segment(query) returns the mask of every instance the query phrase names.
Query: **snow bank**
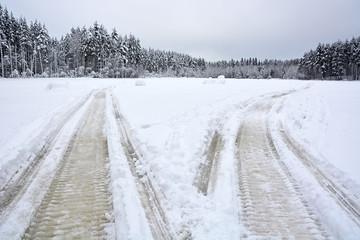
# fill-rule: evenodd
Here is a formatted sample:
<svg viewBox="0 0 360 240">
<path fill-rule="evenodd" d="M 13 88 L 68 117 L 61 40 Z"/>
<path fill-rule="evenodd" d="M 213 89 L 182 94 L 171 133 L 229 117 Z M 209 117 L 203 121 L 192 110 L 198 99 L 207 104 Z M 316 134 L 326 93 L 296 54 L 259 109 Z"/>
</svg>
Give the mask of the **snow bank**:
<svg viewBox="0 0 360 240">
<path fill-rule="evenodd" d="M 134 178 L 131 173 L 126 157 L 122 150 L 122 146 L 120 141 L 121 137 L 117 125 L 112 107 L 111 95 L 108 93 L 106 97 L 106 131 L 108 143 L 109 157 L 110 166 L 111 184 L 110 188 L 114 204 L 114 211 L 113 216 L 115 223 L 116 234 L 115 238 L 130 239 L 152 239 L 151 231 L 146 219 L 145 214 L 139 199 L 135 184 Z"/>
</svg>

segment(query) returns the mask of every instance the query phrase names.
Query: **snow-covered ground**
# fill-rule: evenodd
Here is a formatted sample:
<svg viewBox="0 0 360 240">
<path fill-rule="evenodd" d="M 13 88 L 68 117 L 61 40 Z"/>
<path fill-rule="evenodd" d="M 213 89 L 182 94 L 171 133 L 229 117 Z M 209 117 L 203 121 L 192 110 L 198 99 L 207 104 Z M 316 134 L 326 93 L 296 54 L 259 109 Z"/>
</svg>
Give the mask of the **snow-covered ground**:
<svg viewBox="0 0 360 240">
<path fill-rule="evenodd" d="M 136 169 L 140 176 L 146 175 L 154 188 L 168 221 L 170 234 L 185 235 L 189 233 L 196 239 L 235 239 L 249 234 L 241 221 L 242 208 L 236 174 L 235 140 L 245 115 L 256 101 L 275 95 L 292 92 L 276 102 L 269 115 L 275 119 L 279 119 L 294 139 L 319 160 L 318 166 L 340 184 L 346 183 L 351 192 L 359 195 L 360 175 L 360 151 L 357 141 L 360 130 L 360 107 L 360 82 L 332 82 L 268 80 L 241 80 L 229 79 L 213 80 L 205 79 L 163 79 L 129 79 L 22 79 L 0 80 L 0 172 L 1 188 L 21 166 L 28 164 L 26 160 L 34 149 L 48 140 L 47 136 L 67 119 L 67 116 L 84 102 L 93 91 L 102 90 L 106 91 L 106 126 L 104 130 L 108 140 L 111 184 L 114 202 L 115 233 L 129 239 L 148 239 L 151 235 L 150 228 L 137 191 L 136 178 L 130 169 L 120 141 L 121 135 L 114 112 L 115 105 L 123 118 L 123 124 L 135 150 L 140 156 Z M 222 136 L 224 145 L 221 151 L 216 180 L 211 180 L 216 186 L 205 196 L 193 185 L 200 165 L 206 161 L 205 156 L 215 131 Z M 354 238 L 360 234 L 359 225 L 334 219 L 323 219 L 327 216 L 333 216 L 334 212 L 327 215 L 322 211 L 313 209 L 324 225 L 330 236 Z M 0 236 L 11 236 L 10 224 L 0 218 Z M 21 221 L 15 228 L 19 231 L 25 231 L 27 221 Z M 304 195 L 310 203 L 310 208 L 323 208 L 316 202 Z M 274 131 L 275 146 L 281 147 L 280 138 Z M 78 116 L 72 123 L 74 130 L 82 116 Z M 271 129 L 275 131 L 277 122 L 271 121 Z M 35 210 L 28 210 L 31 217 Z M 297 167 L 289 162 L 288 167 Z M 69 137 L 62 141 L 66 145 Z M 19 201 L 19 205 L 27 203 Z M 352 221 L 345 217 L 345 221 Z"/>
<path fill-rule="evenodd" d="M 360 184 L 360 161 L 358 161 L 360 154 L 359 141 L 360 128 L 359 124 L 360 120 L 360 103 L 360 82 L 321 82 L 314 82 L 309 89 L 296 93 L 286 101 L 284 112 L 289 128 L 296 138 L 301 141 L 314 151 L 322 154 L 325 159 L 326 159 L 338 169 L 343 171 Z"/>
</svg>

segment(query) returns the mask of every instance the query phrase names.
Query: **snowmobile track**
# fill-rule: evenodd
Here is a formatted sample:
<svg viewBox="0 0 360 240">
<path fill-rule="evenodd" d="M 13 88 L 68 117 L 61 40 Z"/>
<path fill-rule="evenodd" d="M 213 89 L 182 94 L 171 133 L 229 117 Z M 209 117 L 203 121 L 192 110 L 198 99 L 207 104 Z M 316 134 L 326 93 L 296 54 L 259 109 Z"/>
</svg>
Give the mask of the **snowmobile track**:
<svg viewBox="0 0 360 240">
<path fill-rule="evenodd" d="M 24 239 L 47 239 L 51 238 L 68 239 L 80 238 L 93 239 L 102 239 L 106 238 L 108 229 L 111 225 L 112 203 L 111 196 L 108 190 L 108 171 L 106 167 L 108 155 L 106 138 L 103 134 L 103 128 L 105 120 L 104 108 L 105 104 L 105 92 L 99 92 L 94 98 L 87 112 L 80 128 L 67 150 L 56 175 L 53 180 L 49 189 L 37 211 L 33 220 L 23 236 Z"/>
<path fill-rule="evenodd" d="M 218 171 L 220 156 L 221 158 L 221 151 L 224 145 L 224 142 L 221 134 L 217 131 L 215 131 L 209 145 L 204 153 L 205 158 L 205 162 L 200 164 L 193 185 L 201 192 L 206 196 L 209 192 L 213 193 L 216 183 Z"/>
<path fill-rule="evenodd" d="M 239 130 L 236 140 L 238 164 L 238 171 L 239 191 L 243 212 L 240 216 L 248 232 L 244 237 L 249 235 L 258 238 L 283 238 L 320 239 L 327 238 L 327 235 L 299 191 L 299 188 L 286 167 L 282 162 L 272 140 L 268 126 L 268 112 L 277 100 L 288 93 L 284 93 L 270 97 L 265 97 L 251 108 L 245 117 L 243 122 Z"/>
<path fill-rule="evenodd" d="M 31 180 L 35 175 L 44 158 L 52 147 L 57 139 L 58 135 L 65 125 L 82 107 L 89 100 L 92 93 L 75 107 L 73 111 L 61 121 L 55 129 L 51 131 L 49 135 L 46 138 L 43 145 L 34 150 L 34 152 L 28 156 L 27 161 L 31 163 L 23 169 L 20 168 L 3 187 L 0 192 L 0 216 L 8 208 L 10 204 L 15 205 L 18 198 L 27 188 L 31 182 Z"/>
<path fill-rule="evenodd" d="M 155 188 L 152 178 L 146 173 L 141 173 L 137 171 L 136 167 L 140 162 L 142 157 L 137 153 L 135 148 L 132 143 L 130 135 L 128 133 L 125 121 L 119 110 L 119 105 L 116 99 L 111 95 L 113 105 L 113 109 L 117 123 L 121 136 L 121 143 L 129 165 L 130 170 L 135 179 L 137 190 L 149 224 L 154 239 L 191 239 L 191 234 L 185 231 L 181 231 L 174 234 L 169 221 L 161 203 L 166 199 L 162 192 Z"/>
</svg>

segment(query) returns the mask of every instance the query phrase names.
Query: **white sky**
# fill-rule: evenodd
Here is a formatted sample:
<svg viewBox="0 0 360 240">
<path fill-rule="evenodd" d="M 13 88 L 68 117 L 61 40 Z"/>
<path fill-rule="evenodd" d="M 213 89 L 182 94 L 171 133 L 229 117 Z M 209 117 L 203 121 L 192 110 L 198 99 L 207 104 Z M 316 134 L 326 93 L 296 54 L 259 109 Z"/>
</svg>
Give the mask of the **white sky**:
<svg viewBox="0 0 360 240">
<path fill-rule="evenodd" d="M 122 35 L 131 33 L 140 39 L 142 46 L 163 50 L 172 50 L 182 53 L 188 53 L 195 57 L 203 57 L 208 61 L 236 59 L 252 57 L 264 58 L 289 59 L 302 57 L 304 52 L 315 48 L 319 42 L 328 43 L 360 36 L 360 0 L 0 0 L 1 4 L 6 7 L 17 17 L 24 16 L 29 23 L 36 19 L 45 24 L 50 35 L 58 38 L 70 32 L 71 27 L 90 26 L 96 21 L 106 27 L 110 33 L 114 27 Z"/>
</svg>

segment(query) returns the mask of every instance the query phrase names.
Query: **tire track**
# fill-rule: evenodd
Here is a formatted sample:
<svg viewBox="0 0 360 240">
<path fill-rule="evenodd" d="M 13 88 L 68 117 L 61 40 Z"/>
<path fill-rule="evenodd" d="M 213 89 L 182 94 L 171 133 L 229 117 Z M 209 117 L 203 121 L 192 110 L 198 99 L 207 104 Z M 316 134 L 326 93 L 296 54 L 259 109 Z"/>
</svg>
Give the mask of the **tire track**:
<svg viewBox="0 0 360 240">
<path fill-rule="evenodd" d="M 119 110 L 119 106 L 117 100 L 111 95 L 113 105 L 113 109 L 117 123 L 121 136 L 121 143 L 129 165 L 131 173 L 134 177 L 142 206 L 143 206 L 145 213 L 147 219 L 154 239 L 191 239 L 191 234 L 185 231 L 181 231 L 174 234 L 169 221 L 163 208 L 161 203 L 165 198 L 162 193 L 155 189 L 153 182 L 149 175 L 146 173 L 141 173 L 137 170 L 137 166 L 141 164 L 140 160 L 141 156 L 136 151 L 127 130 L 125 121 Z"/>
<path fill-rule="evenodd" d="M 69 115 L 65 117 L 55 129 L 51 131 L 49 135 L 44 139 L 44 145 L 40 146 L 35 146 L 35 150 L 30 154 L 26 160 L 26 162 L 30 162 L 22 171 L 21 167 L 9 180 L 0 191 L 0 215 L 9 208 L 9 204 L 14 205 L 18 200 L 18 196 L 21 196 L 30 184 L 32 180 L 31 179 L 36 175 L 38 168 L 41 164 L 54 144 L 60 132 L 66 124 L 84 105 L 88 101 L 92 95 L 91 93 L 71 111 Z"/>
<path fill-rule="evenodd" d="M 105 118 L 104 110 L 105 102 L 105 92 L 100 92 L 95 97 L 89 108 L 82 125 L 78 133 L 71 143 L 65 155 L 61 166 L 51 184 L 50 188 L 40 206 L 37 210 L 35 217 L 22 238 L 27 239 L 47 239 L 51 238 L 72 239 L 76 238 L 97 239 L 101 239 L 106 238 L 111 225 L 112 203 L 107 184 L 108 173 L 106 167 L 107 159 L 108 155 L 106 138 L 103 135 L 103 129 Z"/>
<path fill-rule="evenodd" d="M 327 238 L 325 239 L 329 238 L 329 237 L 324 227 L 307 202 L 304 197 L 301 193 L 300 187 L 288 168 L 284 162 L 281 158 L 275 146 L 275 144 L 271 134 L 269 121 L 267 121 L 266 124 L 266 135 L 273 155 L 276 159 L 281 169 L 286 176 L 286 178 L 290 183 L 290 184 L 293 189 L 293 195 L 299 199 L 302 204 L 305 208 L 310 217 L 313 221 L 322 237 Z M 274 105 L 273 103 L 272 106 Z"/>
<path fill-rule="evenodd" d="M 221 155 L 222 148 L 224 147 L 224 141 L 222 135 L 217 131 L 215 131 L 209 145 L 204 153 L 205 163 L 201 163 L 198 169 L 193 185 L 201 192 L 206 196 L 208 193 L 212 193 L 215 189 L 216 182 L 218 173 L 219 162 Z"/>
<path fill-rule="evenodd" d="M 340 204 L 349 214 L 356 224 L 360 227 L 360 204 L 358 196 L 355 195 L 347 191 L 338 185 L 329 178 L 317 165 L 318 160 L 303 148 L 289 133 L 289 131 L 285 130 L 283 125 L 279 120 L 278 127 L 279 131 L 283 141 L 287 146 L 290 151 L 296 156 L 315 178 L 321 186 L 329 192 Z"/>
<path fill-rule="evenodd" d="M 238 176 L 240 195 L 243 211 L 240 217 L 251 236 L 263 238 L 299 238 L 303 239 L 316 238 L 326 238 L 324 231 L 309 208 L 306 202 L 301 195 L 295 182 L 281 161 L 269 134 L 268 123 L 268 113 L 274 103 L 281 97 L 289 93 L 285 93 L 265 98 L 256 104 L 250 109 L 243 122 L 239 130 L 236 140 L 238 164 Z"/>
</svg>

